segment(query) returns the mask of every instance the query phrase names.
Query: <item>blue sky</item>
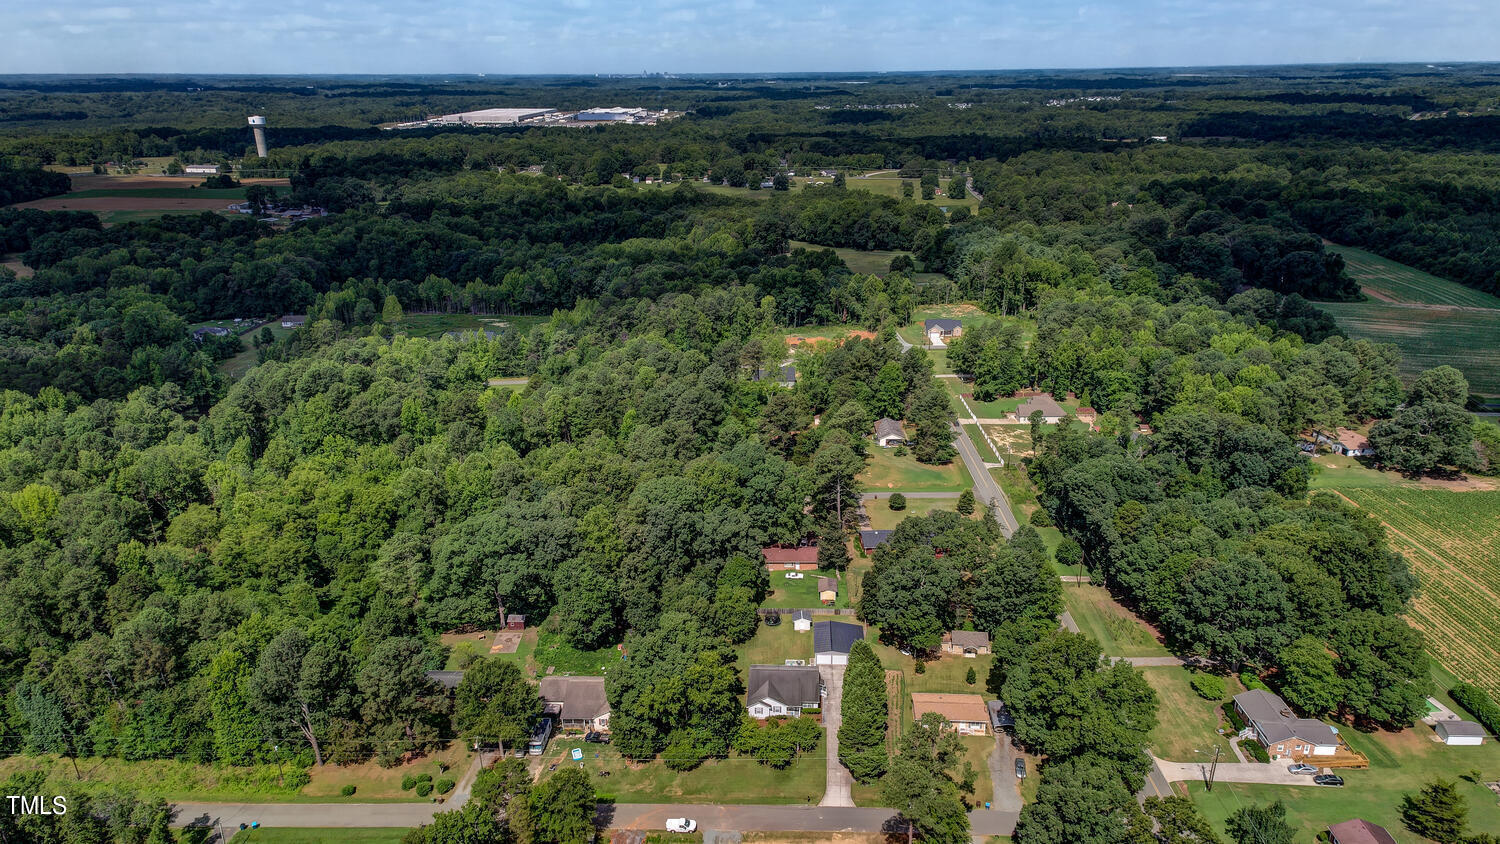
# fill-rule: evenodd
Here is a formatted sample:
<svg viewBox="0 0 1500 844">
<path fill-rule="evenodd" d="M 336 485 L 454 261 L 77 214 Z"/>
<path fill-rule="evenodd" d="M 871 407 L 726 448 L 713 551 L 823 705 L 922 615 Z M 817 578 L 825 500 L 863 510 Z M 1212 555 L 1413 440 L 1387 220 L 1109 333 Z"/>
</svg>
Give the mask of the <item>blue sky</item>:
<svg viewBox="0 0 1500 844">
<path fill-rule="evenodd" d="M 0 56 L 0 73 L 130 72 L 245 73 L 558 73 L 858 71 L 1257 64 L 1308 62 L 1500 60 L 1500 23 L 1492 0 L 1095 0 L 1087 2 L 943 0 L 698 0 L 291 0 L 165 0 L 129 6 L 115 0 L 0 0 L 0 18 L 7 33 Z"/>
</svg>

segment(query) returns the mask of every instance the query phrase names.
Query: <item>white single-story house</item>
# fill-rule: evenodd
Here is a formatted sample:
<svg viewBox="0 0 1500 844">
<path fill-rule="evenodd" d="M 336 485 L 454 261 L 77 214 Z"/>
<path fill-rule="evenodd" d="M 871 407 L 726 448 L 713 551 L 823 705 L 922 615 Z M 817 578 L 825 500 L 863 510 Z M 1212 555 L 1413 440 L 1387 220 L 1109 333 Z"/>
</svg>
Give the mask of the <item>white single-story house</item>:
<svg viewBox="0 0 1500 844">
<path fill-rule="evenodd" d="M 877 444 L 883 448 L 887 448 L 904 445 L 906 441 L 903 425 L 900 421 L 888 418 L 882 418 L 875 423 L 875 432 L 874 437 Z"/>
<path fill-rule="evenodd" d="M 1455 746 L 1477 746 L 1482 744 L 1486 735 L 1485 729 L 1478 723 L 1466 720 L 1438 720 L 1434 726 L 1437 735 L 1444 744 Z"/>
<path fill-rule="evenodd" d="M 822 621 L 813 623 L 815 665 L 847 665 L 849 653 L 853 643 L 863 639 L 863 629 L 861 625 L 835 621 Z"/>
<path fill-rule="evenodd" d="M 540 691 L 545 713 L 555 717 L 561 729 L 579 729 L 602 732 L 609 731 L 610 708 L 605 688 L 605 678 L 589 676 L 555 676 L 542 678 L 540 685 Z"/>
<path fill-rule="evenodd" d="M 1066 413 L 1050 393 L 1043 393 L 1027 399 L 1019 406 L 1014 415 L 1017 422 L 1024 423 L 1029 422 L 1031 415 L 1036 412 L 1041 412 L 1044 424 L 1057 424 Z"/>
<path fill-rule="evenodd" d="M 799 717 L 806 708 L 820 707 L 824 689 L 818 669 L 811 666 L 750 665 L 748 674 L 746 706 L 749 716 L 762 720 L 777 716 Z"/>
<path fill-rule="evenodd" d="M 1364 457 L 1373 456 L 1376 452 L 1367 437 L 1348 428 L 1337 428 L 1333 436 L 1329 436 L 1320 432 L 1315 433 L 1315 438 L 1318 443 L 1326 445 L 1335 453 L 1351 457 Z"/>
<path fill-rule="evenodd" d="M 220 166 L 212 164 L 188 164 L 184 166 L 184 173 L 191 175 L 216 175 L 220 173 Z"/>
</svg>

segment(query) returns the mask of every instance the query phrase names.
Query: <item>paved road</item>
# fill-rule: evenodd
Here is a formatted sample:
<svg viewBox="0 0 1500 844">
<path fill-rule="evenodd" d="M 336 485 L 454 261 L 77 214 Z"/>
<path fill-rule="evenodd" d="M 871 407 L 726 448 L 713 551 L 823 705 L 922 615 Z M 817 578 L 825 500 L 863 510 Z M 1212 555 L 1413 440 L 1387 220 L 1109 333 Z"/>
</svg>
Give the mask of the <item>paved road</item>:
<svg viewBox="0 0 1500 844">
<path fill-rule="evenodd" d="M 1065 610 L 1059 616 L 1059 621 L 1062 628 L 1069 632 L 1077 633 L 1081 632 L 1080 628 L 1072 617 L 1069 611 Z"/>
<path fill-rule="evenodd" d="M 818 670 L 826 690 L 822 705 L 822 719 L 825 730 L 827 746 L 825 792 L 819 803 L 819 807 L 853 807 L 852 790 L 852 776 L 839 760 L 837 735 L 841 722 L 841 706 L 842 684 L 845 666 L 821 665 Z"/>
<path fill-rule="evenodd" d="M 258 822 L 265 827 L 314 828 L 413 827 L 430 823 L 436 812 L 454 808 L 455 804 L 440 805 L 431 803 L 345 804 L 221 804 L 177 803 L 176 827 L 207 826 L 225 830 L 229 836 L 243 823 Z"/>
<path fill-rule="evenodd" d="M 1137 801 L 1143 803 L 1146 798 L 1153 797 L 1164 798 L 1173 796 L 1173 791 L 1168 781 L 1161 771 L 1159 761 L 1153 757 L 1153 767 L 1147 775 L 1143 786 L 1136 796 Z"/>
<path fill-rule="evenodd" d="M 688 817 L 698 821 L 700 828 L 743 831 L 866 832 L 905 832 L 905 827 L 892 810 L 883 808 L 845 808 L 772 805 L 739 806 L 732 805 L 617 804 L 612 806 L 601 805 L 598 818 L 601 825 L 618 829 L 662 829 L 666 819 L 672 817 Z M 1013 832 L 1018 815 L 1017 811 L 977 810 L 970 813 L 971 831 L 975 836 L 1008 835 Z"/>
<path fill-rule="evenodd" d="M 974 482 L 974 492 L 979 502 L 991 506 L 1005 536 L 1009 537 L 1020 527 L 1012 513 L 1009 503 L 1003 492 L 984 468 L 984 464 L 967 434 L 956 425 L 954 444 L 967 466 L 971 467 L 970 474 Z"/>
<path fill-rule="evenodd" d="M 991 803 L 993 810 L 1019 813 L 1022 807 L 1022 803 L 1014 770 L 1015 753 L 1010 743 L 1010 737 L 1002 732 L 995 732 L 995 747 L 988 758 L 988 765 L 991 776 L 993 794 Z"/>
</svg>

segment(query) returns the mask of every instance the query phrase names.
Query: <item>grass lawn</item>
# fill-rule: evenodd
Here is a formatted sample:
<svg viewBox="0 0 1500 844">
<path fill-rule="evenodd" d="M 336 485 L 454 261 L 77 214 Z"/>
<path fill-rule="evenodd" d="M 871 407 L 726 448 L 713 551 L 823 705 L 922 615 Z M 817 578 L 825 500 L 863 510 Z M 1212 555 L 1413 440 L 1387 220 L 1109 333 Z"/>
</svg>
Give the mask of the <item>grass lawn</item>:
<svg viewBox="0 0 1500 844">
<path fill-rule="evenodd" d="M 479 315 L 463 313 L 443 314 L 408 313 L 397 326 L 396 331 L 414 337 L 437 338 L 449 332 L 461 332 L 485 330 L 495 331 L 502 328 L 513 327 L 523 332 L 529 331 L 532 326 L 549 321 L 550 316 L 519 316 L 495 314 L 489 315 Z"/>
<path fill-rule="evenodd" d="M 822 798 L 825 782 L 825 762 L 823 741 L 816 749 L 802 754 L 786 769 L 780 771 L 761 765 L 752 758 L 732 754 L 729 758 L 709 760 L 694 770 L 683 772 L 673 771 L 659 761 L 644 764 L 628 763 L 611 745 L 591 745 L 576 739 L 570 740 L 557 739 L 552 742 L 544 760 L 547 764 L 582 765 L 590 774 L 600 798 L 625 803 L 813 804 Z M 570 751 L 574 747 L 582 748 L 585 756 L 581 763 L 571 762 Z M 607 778 L 599 775 L 604 771 L 611 772 Z M 542 779 L 549 775 L 543 768 Z"/>
<path fill-rule="evenodd" d="M 316 802 L 280 785 L 279 769 L 275 764 L 246 767 L 221 767 L 166 760 L 130 762 L 114 758 L 87 758 L 76 760 L 83 779 L 75 778 L 73 761 L 52 755 L 40 756 L 17 755 L 0 760 L 0 780 L 22 771 L 40 771 L 46 774 L 45 793 L 58 794 L 94 793 L 120 788 L 134 791 L 143 798 L 161 797 L 170 801 L 273 802 Z"/>
<path fill-rule="evenodd" d="M 831 248 L 844 262 L 852 272 L 883 276 L 888 273 L 891 260 L 899 256 L 911 256 L 911 252 L 904 250 L 861 250 L 838 247 L 826 247 L 806 242 L 793 240 L 788 242 L 789 249 L 803 249 L 818 251 Z"/>
<path fill-rule="evenodd" d="M 622 653 L 614 647 L 608 647 L 595 651 L 581 651 L 568 644 L 560 634 L 546 631 L 544 625 L 536 640 L 536 644 L 529 663 L 538 677 L 554 674 L 599 675 L 606 673 L 611 667 L 620 663 Z"/>
<path fill-rule="evenodd" d="M 410 830 L 403 828 L 262 828 L 237 832 L 233 839 L 236 844 L 258 843 L 263 844 L 347 844 L 399 844 Z"/>
<path fill-rule="evenodd" d="M 962 206 L 974 211 L 979 204 L 972 195 L 966 194 L 963 199 L 954 200 L 944 195 L 936 196 L 931 200 L 922 200 L 920 179 L 910 179 L 904 180 L 892 174 L 888 176 L 846 178 L 846 187 L 850 190 L 865 190 L 874 193 L 895 198 L 902 198 L 901 181 L 911 181 L 914 193 L 912 200 L 919 204 L 934 205 L 951 209 Z M 944 178 L 939 178 L 939 189 L 946 193 L 951 180 Z"/>
<path fill-rule="evenodd" d="M 808 571 L 804 569 L 802 579 L 789 579 L 785 577 L 788 572 L 776 571 L 769 572 L 771 591 L 761 606 L 768 608 L 789 609 L 807 609 L 821 606 L 817 585 L 820 577 L 834 576 L 833 572 Z M 840 595 L 845 591 L 841 581 L 839 588 Z"/>
<path fill-rule="evenodd" d="M 999 456 L 990 442 L 986 437 L 981 427 L 976 425 L 962 425 L 961 427 L 974 445 L 981 459 L 987 462 L 999 462 Z"/>
<path fill-rule="evenodd" d="M 973 385 L 956 379 L 942 379 L 946 390 L 954 397 L 954 406 L 959 409 L 961 417 L 968 417 L 972 414 L 984 419 L 999 419 L 1015 411 L 1024 400 L 1020 398 L 1001 397 L 989 402 L 981 402 L 971 396 Z M 957 400 L 963 395 L 963 401 Z"/>
<path fill-rule="evenodd" d="M 1235 761 L 1228 741 L 1217 732 L 1220 726 L 1229 727 L 1218 710 L 1220 702 L 1202 699 L 1189 685 L 1190 673 L 1183 666 L 1168 667 L 1147 667 L 1139 669 L 1159 695 L 1158 725 L 1152 732 L 1150 743 L 1152 751 L 1159 757 L 1173 761 L 1191 762 L 1203 758 L 1194 751 L 1212 752 L 1214 745 L 1221 746 L 1225 759 Z M 1225 700 L 1240 690 L 1236 680 L 1229 677 Z"/>
<path fill-rule="evenodd" d="M 310 769 L 311 781 L 301 792 L 301 796 L 325 801 L 354 803 L 367 802 L 427 802 L 427 798 L 418 797 L 414 791 L 402 791 L 399 784 L 405 775 L 431 774 L 434 780 L 443 778 L 460 779 L 469 766 L 472 754 L 463 742 L 454 741 L 445 749 L 395 768 L 382 768 L 374 762 L 348 766 L 328 766 Z M 340 796 L 340 791 L 344 785 L 354 785 L 357 793 L 347 798 Z M 439 762 L 446 764 L 447 772 L 440 772 Z"/>
<path fill-rule="evenodd" d="M 934 465 L 919 463 L 909 451 L 904 457 L 895 457 L 895 449 L 872 448 L 864 470 L 859 477 L 867 493 L 883 493 L 890 491 L 911 492 L 962 491 L 972 484 L 958 457 L 948 464 Z"/>
<path fill-rule="evenodd" d="M 960 738 L 965 748 L 965 760 L 971 764 L 977 775 L 974 792 L 970 795 L 964 795 L 973 809 L 983 809 L 985 802 L 993 799 L 994 790 L 987 760 L 995 748 L 995 738 L 992 734 L 984 736 L 965 736 Z"/>
<path fill-rule="evenodd" d="M 1329 453 L 1316 455 L 1309 459 L 1314 472 L 1309 484 L 1311 490 L 1335 488 L 1334 489 L 1406 486 L 1412 485 L 1398 473 L 1377 470 L 1366 466 L 1354 458 Z"/>
<path fill-rule="evenodd" d="M 803 659 L 810 662 L 813 658 L 813 635 L 811 631 L 799 632 L 794 630 L 790 614 L 783 614 L 781 624 L 774 627 L 760 624 L 755 635 L 751 640 L 736 647 L 738 655 L 737 667 L 743 674 L 750 665 L 782 665 L 788 659 Z M 837 617 L 831 614 L 823 615 L 815 614 L 814 621 L 831 620 L 853 621 L 848 617 Z"/>
<path fill-rule="evenodd" d="M 1065 605 L 1082 632 L 1099 641 L 1106 656 L 1168 656 L 1168 650 L 1156 641 L 1150 629 L 1131 612 L 1116 602 L 1104 588 L 1095 584 L 1065 584 L 1062 591 Z"/>
<path fill-rule="evenodd" d="M 869 517 L 872 529 L 878 530 L 895 528 L 901 521 L 910 516 L 924 516 L 939 511 L 954 512 L 958 501 L 957 497 L 951 498 L 908 498 L 906 508 L 900 511 L 890 511 L 887 499 L 866 502 L 866 511 Z M 982 515 L 977 509 L 971 518 L 978 518 Z"/>
<path fill-rule="evenodd" d="M 885 669 L 904 672 L 906 720 L 911 721 L 909 694 L 914 692 L 951 693 L 987 695 L 985 684 L 993 657 L 988 654 L 972 658 L 950 655 L 927 662 L 923 673 L 919 674 L 915 671 L 916 662 L 913 657 L 903 655 L 895 648 L 879 643 L 874 628 L 867 628 L 866 635 Z M 976 683 L 972 686 L 966 683 L 966 675 L 969 668 L 975 669 Z"/>
<path fill-rule="evenodd" d="M 1458 777 L 1461 773 L 1475 767 L 1490 781 L 1500 777 L 1500 744 L 1491 742 L 1479 747 L 1448 747 L 1431 741 L 1432 730 L 1421 724 L 1401 733 L 1363 734 L 1348 728 L 1341 733 L 1349 744 L 1372 760 L 1369 770 L 1344 770 L 1345 788 L 1274 786 L 1218 783 L 1212 793 L 1206 793 L 1201 782 L 1189 783 L 1190 794 L 1204 815 L 1222 831 L 1226 816 L 1241 806 L 1282 800 L 1287 806 L 1289 822 L 1301 832 L 1300 840 L 1311 840 L 1313 835 L 1326 829 L 1328 824 L 1359 817 L 1384 826 L 1400 844 L 1421 844 L 1426 841 L 1403 828 L 1398 812 L 1403 793 L 1416 792 L 1425 782 L 1438 777 L 1457 781 L 1458 790 L 1468 799 L 1470 831 L 1500 831 L 1500 808 L 1492 791 Z"/>
<path fill-rule="evenodd" d="M 253 344 L 254 337 L 259 334 L 261 327 L 258 327 L 241 335 L 241 352 L 220 362 L 218 369 L 231 379 L 238 379 L 258 363 L 258 351 Z M 294 329 L 281 328 L 279 321 L 271 321 L 262 327 L 268 327 L 278 342 L 294 333 Z M 232 320 L 230 324 L 225 327 L 232 327 Z"/>
</svg>

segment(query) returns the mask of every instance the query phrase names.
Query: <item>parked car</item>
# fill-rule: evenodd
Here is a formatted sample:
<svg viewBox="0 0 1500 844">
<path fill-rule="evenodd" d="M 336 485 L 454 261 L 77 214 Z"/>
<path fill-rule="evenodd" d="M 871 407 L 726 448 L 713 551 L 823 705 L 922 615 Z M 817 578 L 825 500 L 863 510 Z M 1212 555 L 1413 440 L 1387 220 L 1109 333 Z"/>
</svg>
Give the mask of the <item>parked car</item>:
<svg viewBox="0 0 1500 844">
<path fill-rule="evenodd" d="M 1288 767 L 1289 772 L 1293 774 L 1317 774 L 1318 768 L 1309 764 L 1301 763 L 1294 763 Z"/>
<path fill-rule="evenodd" d="M 585 742 L 592 743 L 609 744 L 611 741 L 609 734 L 591 731 L 587 733 L 584 738 Z"/>
<path fill-rule="evenodd" d="M 1017 758 L 1014 765 L 1015 774 L 1018 779 L 1026 779 L 1026 762 L 1024 758 Z"/>
<path fill-rule="evenodd" d="M 805 579 L 805 574 L 798 572 L 788 572 L 784 574 L 786 579 Z"/>
<path fill-rule="evenodd" d="M 1316 784 L 1324 786 L 1341 787 L 1345 784 L 1342 777 L 1337 775 L 1327 774 L 1315 776 L 1312 781 Z"/>
<path fill-rule="evenodd" d="M 666 828 L 668 832 L 683 833 L 691 833 L 695 832 L 697 828 L 697 824 L 695 820 L 687 818 L 671 818 L 666 821 Z"/>
</svg>

